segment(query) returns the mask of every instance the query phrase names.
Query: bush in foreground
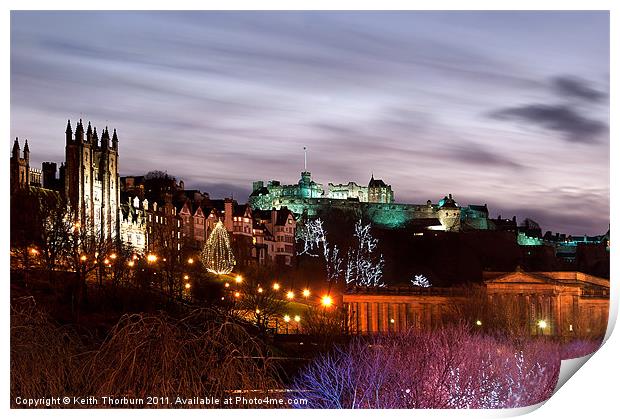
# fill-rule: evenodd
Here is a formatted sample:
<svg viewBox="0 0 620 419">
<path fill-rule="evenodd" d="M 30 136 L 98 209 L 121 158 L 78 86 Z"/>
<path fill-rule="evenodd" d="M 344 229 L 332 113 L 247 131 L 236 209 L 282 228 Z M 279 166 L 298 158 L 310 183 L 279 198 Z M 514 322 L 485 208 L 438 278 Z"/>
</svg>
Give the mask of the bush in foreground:
<svg viewBox="0 0 620 419">
<path fill-rule="evenodd" d="M 551 396 L 557 382 L 560 364 L 559 345 L 538 339 L 517 343 L 510 340 L 473 333 L 462 325 L 434 331 L 420 331 L 412 329 L 404 335 L 380 337 L 368 340 L 360 339 L 345 347 L 318 358 L 302 372 L 295 382 L 295 389 L 299 397 L 308 398 L 307 408 L 506 408 L 526 406 L 542 402 Z"/>
<path fill-rule="evenodd" d="M 112 329 L 103 343 L 86 346 L 71 328 L 58 326 L 36 307 L 33 298 L 11 302 L 11 407 L 20 407 L 15 404 L 16 397 L 37 399 L 42 397 L 81 396 L 144 397 L 148 396 L 189 398 L 210 396 L 220 398 L 236 395 L 259 397 L 266 395 L 269 390 L 282 387 L 272 366 L 265 346 L 241 326 L 212 310 L 200 309 L 189 312 L 185 317 L 178 319 L 162 314 L 135 314 L 123 316 Z M 68 404 L 61 407 L 81 407 Z"/>
</svg>

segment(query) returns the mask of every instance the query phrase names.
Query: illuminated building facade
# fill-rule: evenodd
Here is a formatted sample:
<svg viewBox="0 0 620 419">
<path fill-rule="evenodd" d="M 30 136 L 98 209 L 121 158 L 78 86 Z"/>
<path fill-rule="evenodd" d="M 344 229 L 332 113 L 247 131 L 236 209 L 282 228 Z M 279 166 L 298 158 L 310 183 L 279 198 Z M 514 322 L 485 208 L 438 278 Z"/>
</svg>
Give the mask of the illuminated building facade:
<svg viewBox="0 0 620 419">
<path fill-rule="evenodd" d="M 12 150 L 10 179 L 12 192 L 20 188 L 29 187 L 40 187 L 57 191 L 65 197 L 73 213 L 76 221 L 93 233 L 99 234 L 104 238 L 113 238 L 118 236 L 120 227 L 120 193 L 118 167 L 118 137 L 115 129 L 111 136 L 107 127 L 102 131 L 100 140 L 96 128 L 89 123 L 85 131 L 81 120 L 75 125 L 75 134 L 69 120 L 65 132 L 65 163 L 60 166 L 59 177 L 56 176 L 57 164 L 52 162 L 43 162 L 41 171 L 30 167 L 30 155 L 29 144 L 25 141 L 22 158 L 18 139 L 16 139 Z"/>
<path fill-rule="evenodd" d="M 103 130 L 99 139 L 96 127 L 91 127 L 90 121 L 85 131 L 81 119 L 76 125 L 74 134 L 69 120 L 66 129 L 66 166 L 64 174 L 65 195 L 78 220 L 91 231 L 99 233 L 105 238 L 114 238 L 119 234 L 120 224 L 120 182 L 118 170 L 118 137 L 115 129 L 111 137 L 107 127 Z"/>
<path fill-rule="evenodd" d="M 285 207 L 289 209 L 297 216 L 318 217 L 330 210 L 338 210 L 355 214 L 368 219 L 378 226 L 389 228 L 400 228 L 413 223 L 424 225 L 426 229 L 457 232 L 463 228 L 476 229 L 493 229 L 494 223 L 488 221 L 488 210 L 486 206 L 474 205 L 460 207 L 450 194 L 435 204 L 428 200 L 426 204 L 407 204 L 394 202 L 394 194 L 392 188 L 383 181 L 372 176 L 367 187 L 361 186 L 353 182 L 345 184 L 328 184 L 327 190 L 323 189 L 322 185 L 311 180 L 310 172 L 304 170 L 298 183 L 291 185 L 283 185 L 278 181 L 273 180 L 268 182 L 259 181 L 253 182 L 253 191 L 248 200 L 253 210 L 269 210 L 273 208 L 279 209 Z"/>
<path fill-rule="evenodd" d="M 589 335 L 602 336 L 606 329 L 609 310 L 609 281 L 579 272 L 524 272 L 518 269 L 514 272 L 486 272 L 484 286 L 487 306 L 504 311 L 521 330 L 527 330 L 534 335 L 550 335 L 568 338 L 577 335 Z M 458 320 L 463 306 L 468 303 L 466 294 L 460 288 L 410 288 L 354 289 L 344 294 L 343 302 L 347 315 L 349 332 L 353 334 L 364 334 L 402 332 L 411 327 L 424 328 L 442 327 L 448 321 Z M 481 326 L 487 320 L 480 320 Z"/>
</svg>

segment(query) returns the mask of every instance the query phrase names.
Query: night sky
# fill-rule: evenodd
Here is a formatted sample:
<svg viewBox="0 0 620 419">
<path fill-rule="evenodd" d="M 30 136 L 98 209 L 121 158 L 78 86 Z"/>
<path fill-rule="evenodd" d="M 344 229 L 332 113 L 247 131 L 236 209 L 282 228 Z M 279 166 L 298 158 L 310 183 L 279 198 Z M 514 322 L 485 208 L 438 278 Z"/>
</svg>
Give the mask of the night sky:
<svg viewBox="0 0 620 419">
<path fill-rule="evenodd" d="M 140 175 L 157 168 L 185 181 L 186 188 L 199 188 L 214 197 L 231 196 L 245 203 L 253 180 L 278 179 L 286 183 L 296 183 L 303 165 L 303 146 L 309 147 L 308 168 L 317 182 L 368 182 L 372 173 L 393 187 L 397 202 L 426 203 L 452 193 L 460 205 L 488 203 L 492 216 L 533 218 L 546 230 L 580 234 L 603 234 L 609 227 L 609 18 L 608 12 L 309 12 L 305 13 L 141 12 L 11 12 L 11 135 L 29 140 L 33 165 L 39 168 L 42 161 L 64 161 L 64 134 L 67 118 L 91 120 L 100 133 L 105 124 L 119 131 L 121 175 Z"/>
</svg>

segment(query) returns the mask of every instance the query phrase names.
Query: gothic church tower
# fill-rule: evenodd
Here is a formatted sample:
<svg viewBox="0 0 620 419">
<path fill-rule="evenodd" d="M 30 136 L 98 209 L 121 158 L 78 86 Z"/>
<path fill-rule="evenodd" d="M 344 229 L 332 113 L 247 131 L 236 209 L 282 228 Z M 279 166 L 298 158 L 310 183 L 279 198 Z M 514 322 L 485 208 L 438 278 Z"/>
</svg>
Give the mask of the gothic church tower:
<svg viewBox="0 0 620 419">
<path fill-rule="evenodd" d="M 119 236 L 120 223 L 119 218 L 120 210 L 119 206 L 120 198 L 120 180 L 118 172 L 118 138 L 115 129 L 111 139 L 107 127 L 102 131 L 100 142 L 96 128 L 91 127 L 90 121 L 85 133 L 81 119 L 75 127 L 75 135 L 69 120 L 66 129 L 66 148 L 65 193 L 69 204 L 75 213 L 77 219 L 83 226 L 91 231 L 99 233 L 105 238 L 115 238 Z"/>
</svg>

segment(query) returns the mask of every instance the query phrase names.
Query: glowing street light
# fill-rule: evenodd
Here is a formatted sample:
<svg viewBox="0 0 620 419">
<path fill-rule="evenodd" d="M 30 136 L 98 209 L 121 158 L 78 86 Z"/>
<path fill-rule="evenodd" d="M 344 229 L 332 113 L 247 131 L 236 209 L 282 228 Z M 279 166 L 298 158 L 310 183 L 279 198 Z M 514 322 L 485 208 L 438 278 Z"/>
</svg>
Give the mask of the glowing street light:
<svg viewBox="0 0 620 419">
<path fill-rule="evenodd" d="M 227 282 L 225 284 L 226 289 L 227 288 L 231 285 Z"/>
<path fill-rule="evenodd" d="M 273 289 L 277 291 L 278 290 L 280 289 L 280 286 L 277 282 L 273 284 Z"/>
<path fill-rule="evenodd" d="M 478 326 L 482 326 L 482 321 L 480 320 L 476 320 L 475 324 Z"/>
<path fill-rule="evenodd" d="M 287 297 L 287 299 L 293 299 L 295 295 L 293 291 L 291 290 L 292 291 L 288 291 L 286 295 Z"/>
<path fill-rule="evenodd" d="M 194 263 L 194 259 L 190 257 L 187 262 L 189 263 L 187 264 L 192 264 Z"/>
<path fill-rule="evenodd" d="M 138 258 L 138 257 L 135 253 L 132 257 L 133 260 L 137 260 Z"/>
<path fill-rule="evenodd" d="M 263 292 L 263 288 L 262 287 L 258 287 L 258 293 L 262 293 Z"/>
<path fill-rule="evenodd" d="M 291 319 L 289 315 L 284 315 L 284 317 L 283 317 L 285 322 L 288 322 L 286 323 L 290 322 Z"/>
<path fill-rule="evenodd" d="M 37 249 L 33 248 L 32 249 L 31 247 L 30 252 L 33 256 L 35 256 L 39 254 L 39 251 Z"/>
<path fill-rule="evenodd" d="M 127 263 L 129 267 L 132 267 L 136 264 L 132 261 L 128 261 L 128 263 Z"/>
<path fill-rule="evenodd" d="M 87 256 L 86 255 L 82 255 L 80 258 L 81 261 L 84 262 L 87 260 Z"/>
<path fill-rule="evenodd" d="M 238 274 L 235 278 L 235 282 L 237 283 L 241 283 L 243 280 L 243 278 L 239 275 Z"/>
<path fill-rule="evenodd" d="M 537 324 L 540 329 L 545 329 L 547 326 L 547 322 L 544 320 L 539 320 Z"/>
<path fill-rule="evenodd" d="M 260 314 L 260 312 L 261 312 L 259 308 L 258 308 L 255 310 L 256 314 Z"/>
<path fill-rule="evenodd" d="M 118 257 L 117 256 L 115 253 L 112 253 L 110 256 L 111 259 L 114 260 Z"/>
<path fill-rule="evenodd" d="M 186 273 L 183 277 L 184 280 L 188 280 L 189 278 L 189 277 Z"/>
<path fill-rule="evenodd" d="M 241 294 L 238 292 L 237 292 L 233 295 L 237 298 L 239 298 Z"/>
<path fill-rule="evenodd" d="M 190 289 L 191 288 L 191 284 L 190 283 L 186 283 L 185 286 L 186 289 Z"/>
<path fill-rule="evenodd" d="M 310 295 L 310 290 L 308 289 L 304 289 L 302 293 L 305 298 L 308 298 Z"/>
<path fill-rule="evenodd" d="M 110 263 L 109 259 L 106 258 L 104 261 L 104 264 L 108 265 Z"/>
<path fill-rule="evenodd" d="M 294 318 L 295 322 L 300 322 L 301 318 L 299 315 L 295 315 Z"/>
<path fill-rule="evenodd" d="M 148 254 L 147 257 L 147 261 L 150 263 L 156 262 L 158 258 L 157 257 L 155 254 Z"/>
<path fill-rule="evenodd" d="M 333 303 L 333 302 L 332 298 L 328 295 L 327 295 L 323 297 L 321 301 L 322 305 L 326 307 L 330 307 Z"/>
</svg>

